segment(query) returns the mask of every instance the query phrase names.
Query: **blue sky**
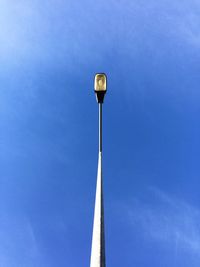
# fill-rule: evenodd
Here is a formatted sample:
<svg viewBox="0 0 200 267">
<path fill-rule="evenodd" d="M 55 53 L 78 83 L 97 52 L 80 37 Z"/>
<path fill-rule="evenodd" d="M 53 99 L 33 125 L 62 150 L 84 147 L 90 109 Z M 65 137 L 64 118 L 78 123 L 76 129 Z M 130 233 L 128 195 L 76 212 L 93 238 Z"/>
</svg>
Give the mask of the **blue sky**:
<svg viewBox="0 0 200 267">
<path fill-rule="evenodd" d="M 93 80 L 95 72 L 106 72 L 108 77 L 108 92 L 105 99 L 104 112 L 104 135 L 103 160 L 105 203 L 106 248 L 107 266 L 142 267 L 150 266 L 181 267 L 198 267 L 200 263 L 200 200 L 199 187 L 200 127 L 199 123 L 200 81 L 199 71 L 200 61 L 200 4 L 197 0 L 185 1 L 154 0 L 95 1 L 33 0 L 27 1 L 1 0 L 0 17 L 0 216 L 0 267 L 64 267 L 89 266 L 91 243 L 97 166 L 98 138 L 98 111 L 93 89 Z"/>
</svg>

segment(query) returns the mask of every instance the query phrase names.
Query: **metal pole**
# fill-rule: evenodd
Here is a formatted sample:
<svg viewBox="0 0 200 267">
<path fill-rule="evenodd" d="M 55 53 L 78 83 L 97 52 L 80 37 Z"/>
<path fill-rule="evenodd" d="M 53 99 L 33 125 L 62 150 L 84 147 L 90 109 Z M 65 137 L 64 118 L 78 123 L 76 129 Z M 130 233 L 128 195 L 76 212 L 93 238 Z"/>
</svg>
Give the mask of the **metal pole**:
<svg viewBox="0 0 200 267">
<path fill-rule="evenodd" d="M 102 152 L 102 103 L 99 103 L 99 152 Z"/>
</svg>

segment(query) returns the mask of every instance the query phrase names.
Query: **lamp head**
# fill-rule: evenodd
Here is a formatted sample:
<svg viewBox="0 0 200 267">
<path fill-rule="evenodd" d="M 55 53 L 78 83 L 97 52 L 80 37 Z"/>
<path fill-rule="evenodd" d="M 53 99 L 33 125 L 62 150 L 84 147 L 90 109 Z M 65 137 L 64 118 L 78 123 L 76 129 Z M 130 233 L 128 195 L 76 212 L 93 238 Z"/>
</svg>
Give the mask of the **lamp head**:
<svg viewBox="0 0 200 267">
<path fill-rule="evenodd" d="M 98 104 L 99 103 L 103 103 L 104 96 L 106 92 L 107 88 L 106 87 L 107 79 L 105 74 L 104 73 L 100 73 L 95 75 L 94 87 L 97 99 Z"/>
</svg>

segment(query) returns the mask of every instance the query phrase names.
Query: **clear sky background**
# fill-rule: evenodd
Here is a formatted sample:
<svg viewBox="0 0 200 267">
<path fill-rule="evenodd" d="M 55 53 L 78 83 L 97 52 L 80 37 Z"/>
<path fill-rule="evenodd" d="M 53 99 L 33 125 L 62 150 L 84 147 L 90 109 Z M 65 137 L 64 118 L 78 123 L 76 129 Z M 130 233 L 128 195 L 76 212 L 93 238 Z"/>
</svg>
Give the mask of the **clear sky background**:
<svg viewBox="0 0 200 267">
<path fill-rule="evenodd" d="M 107 267 L 200 267 L 200 162 L 200 122 L 200 3 L 196 0 L 163 0 L 118 0 L 86 1 L 60 0 L 0 0 L 0 267 L 89 267 L 97 167 L 98 137 L 98 110 L 93 89 L 93 81 L 95 72 L 106 72 L 108 79 L 108 92 L 105 99 L 104 110 L 104 130 L 103 165 L 105 200 L 106 255 Z"/>
</svg>

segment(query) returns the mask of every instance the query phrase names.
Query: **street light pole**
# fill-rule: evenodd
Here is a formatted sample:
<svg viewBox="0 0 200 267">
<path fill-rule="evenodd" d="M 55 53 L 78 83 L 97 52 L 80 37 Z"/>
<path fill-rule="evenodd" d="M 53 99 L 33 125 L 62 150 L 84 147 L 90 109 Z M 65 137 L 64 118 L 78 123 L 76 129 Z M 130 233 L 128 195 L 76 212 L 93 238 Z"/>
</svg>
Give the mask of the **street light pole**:
<svg viewBox="0 0 200 267">
<path fill-rule="evenodd" d="M 105 250 L 104 217 L 104 213 L 103 192 L 102 169 L 102 107 L 104 98 L 106 91 L 106 75 L 104 74 L 96 74 L 95 79 L 95 91 L 97 100 L 99 107 L 99 146 L 98 165 L 97 180 L 96 193 L 95 206 L 94 219 L 93 230 L 92 243 L 91 256 L 90 267 L 105 267 Z"/>
</svg>

